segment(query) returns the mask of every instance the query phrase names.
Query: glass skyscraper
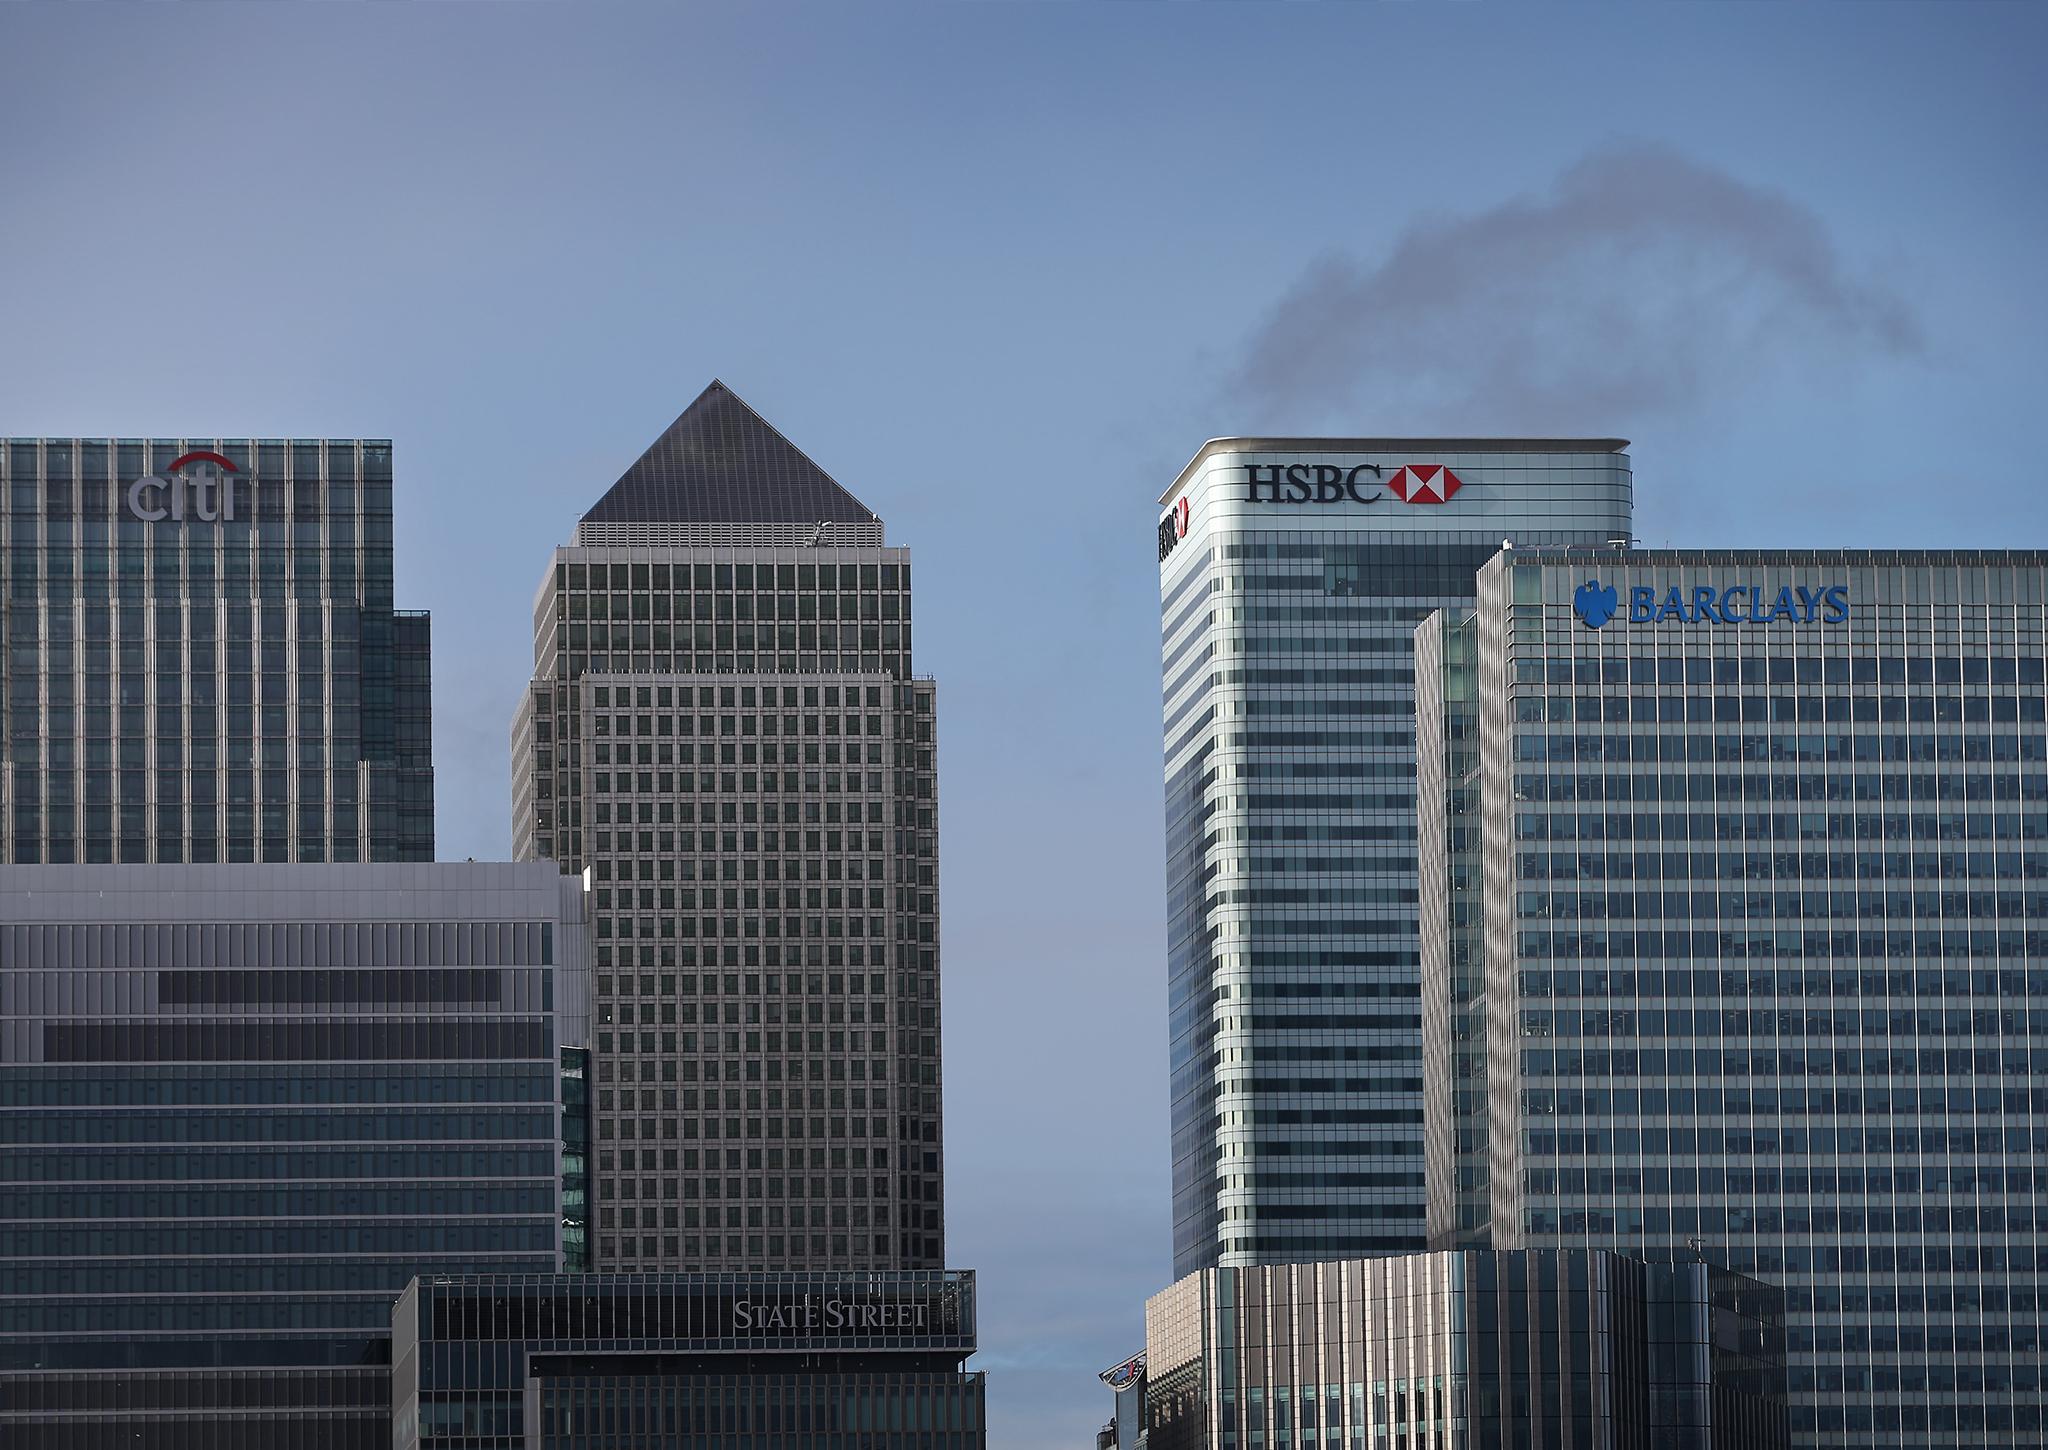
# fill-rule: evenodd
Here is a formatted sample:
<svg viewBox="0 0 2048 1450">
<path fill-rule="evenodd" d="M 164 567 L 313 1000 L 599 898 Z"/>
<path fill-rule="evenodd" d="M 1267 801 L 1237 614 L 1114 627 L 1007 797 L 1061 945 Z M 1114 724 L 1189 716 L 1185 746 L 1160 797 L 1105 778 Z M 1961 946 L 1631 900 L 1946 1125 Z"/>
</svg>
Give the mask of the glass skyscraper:
<svg viewBox="0 0 2048 1450">
<path fill-rule="evenodd" d="M 912 673 L 910 554 L 883 542 L 883 522 L 722 384 L 714 382 L 582 518 L 573 544 L 557 549 L 535 601 L 535 674 L 513 729 L 514 854 L 589 874 L 596 930 L 592 1079 L 595 1269 L 934 1269 L 943 1265 L 934 683 Z"/>
<path fill-rule="evenodd" d="M 428 616 L 393 609 L 391 444 L 384 439 L 11 439 L 0 449 L 0 863 L 428 861 L 434 855 Z"/>
<path fill-rule="evenodd" d="M 1630 533 L 1630 465 L 1621 440 L 1233 439 L 1209 442 L 1163 495 L 1160 533 L 1175 1276 L 1212 1266 L 1345 1258 L 1423 1248 L 1425 1196 L 1417 911 L 1413 627 L 1430 610 L 1471 604 L 1476 571 L 1504 542 L 1600 546 Z"/>
<path fill-rule="evenodd" d="M 564 1267 L 579 1173 L 560 1106 L 559 1055 L 586 1026 L 589 945 L 582 884 L 539 864 L 0 866 L 0 1442 L 13 1450 L 94 1450 L 120 1444 L 163 1450 L 384 1450 L 391 1444 L 391 1308 L 419 1273 L 546 1273 Z"/>
<path fill-rule="evenodd" d="M 2048 1314 L 2048 724 L 2048 553 L 1890 551 L 1567 551 L 1517 547 L 1482 569 L 1475 610 L 1441 615 L 1420 628 L 1424 878 L 1445 884 L 1422 912 L 1432 1107 L 1462 1129 L 1457 1177 L 1432 1184 L 1432 1237 L 1504 1248 L 1606 1247 L 1650 1257 L 1705 1258 L 1786 1290 L 1793 1442 L 1804 1447 L 2039 1447 L 2048 1433 L 2043 1331 Z"/>
</svg>

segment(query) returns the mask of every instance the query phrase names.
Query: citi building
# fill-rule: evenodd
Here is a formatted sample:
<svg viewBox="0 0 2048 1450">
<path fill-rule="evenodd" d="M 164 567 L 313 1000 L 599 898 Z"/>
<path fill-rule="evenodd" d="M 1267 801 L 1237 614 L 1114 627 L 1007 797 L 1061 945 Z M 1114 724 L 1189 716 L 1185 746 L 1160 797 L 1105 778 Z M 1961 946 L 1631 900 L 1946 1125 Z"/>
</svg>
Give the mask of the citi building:
<svg viewBox="0 0 2048 1450">
<path fill-rule="evenodd" d="M 11 439 L 0 448 L 0 864 L 429 861 L 433 853 L 428 617 L 393 608 L 391 447 L 387 439 Z"/>
<path fill-rule="evenodd" d="M 1506 541 L 1590 547 L 1629 535 L 1632 479 L 1623 441 L 1610 439 L 1223 438 L 1206 444 L 1161 497 L 1160 546 L 1175 1276 L 1217 1266 L 1341 1259 L 1420 1250 L 1426 1241 L 1412 630 L 1432 610 L 1471 606 L 1477 571 Z"/>
</svg>

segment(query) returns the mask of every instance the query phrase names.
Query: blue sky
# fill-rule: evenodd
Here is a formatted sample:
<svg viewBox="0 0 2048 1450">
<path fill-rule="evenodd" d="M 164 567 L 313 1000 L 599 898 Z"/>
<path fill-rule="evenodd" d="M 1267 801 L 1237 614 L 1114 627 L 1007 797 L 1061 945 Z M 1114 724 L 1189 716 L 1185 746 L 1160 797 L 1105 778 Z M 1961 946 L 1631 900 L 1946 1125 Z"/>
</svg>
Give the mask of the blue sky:
<svg viewBox="0 0 2048 1450">
<path fill-rule="evenodd" d="M 940 679 L 950 1258 L 980 1271 L 995 1446 L 1082 1445 L 1109 1407 L 1092 1375 L 1142 1342 L 1141 1302 L 1168 1274 L 1154 500 L 1205 437 L 1236 432 L 1580 432 L 1633 438 L 1639 534 L 1649 544 L 2043 546 L 2038 400 L 2045 367 L 2043 12 L 2032 6 L 1570 7 L 794 6 L 0 7 L 0 434 L 390 435 L 397 443 L 399 604 L 434 611 L 440 853 L 496 857 L 508 851 L 507 723 L 530 664 L 530 602 L 551 546 L 709 379 L 719 375 L 879 513 L 916 558 L 918 664 Z"/>
</svg>

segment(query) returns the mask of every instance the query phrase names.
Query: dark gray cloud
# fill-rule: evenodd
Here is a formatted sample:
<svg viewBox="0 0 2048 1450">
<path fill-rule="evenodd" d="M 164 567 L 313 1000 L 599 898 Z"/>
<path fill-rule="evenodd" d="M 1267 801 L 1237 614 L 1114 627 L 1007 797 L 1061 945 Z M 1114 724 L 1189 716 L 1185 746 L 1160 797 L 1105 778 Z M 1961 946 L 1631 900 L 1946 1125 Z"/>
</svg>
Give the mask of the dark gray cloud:
<svg viewBox="0 0 2048 1450">
<path fill-rule="evenodd" d="M 1371 427 L 1398 418 L 1402 428 L 1569 431 L 1610 429 L 1750 385 L 1780 367 L 1837 370 L 1871 355 L 1912 356 L 1924 345 L 1913 307 L 1884 284 L 1851 275 L 1818 217 L 1795 201 L 1668 150 L 1636 147 L 1596 152 L 1564 171 L 1546 196 L 1512 199 L 1483 212 L 1410 224 L 1382 261 L 1333 254 L 1312 265 L 1255 334 L 1233 391 L 1262 412 L 1309 415 L 1368 407 Z"/>
</svg>

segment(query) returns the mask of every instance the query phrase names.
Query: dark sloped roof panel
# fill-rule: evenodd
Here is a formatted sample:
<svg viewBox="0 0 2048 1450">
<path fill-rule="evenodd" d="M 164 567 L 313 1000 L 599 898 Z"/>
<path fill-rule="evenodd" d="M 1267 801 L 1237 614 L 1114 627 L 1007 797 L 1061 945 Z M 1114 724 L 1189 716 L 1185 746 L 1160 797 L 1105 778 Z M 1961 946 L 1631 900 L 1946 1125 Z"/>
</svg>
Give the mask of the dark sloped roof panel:
<svg viewBox="0 0 2048 1450">
<path fill-rule="evenodd" d="M 874 522 L 878 517 L 719 381 L 715 379 L 583 517 L 590 523 L 761 523 Z"/>
</svg>

